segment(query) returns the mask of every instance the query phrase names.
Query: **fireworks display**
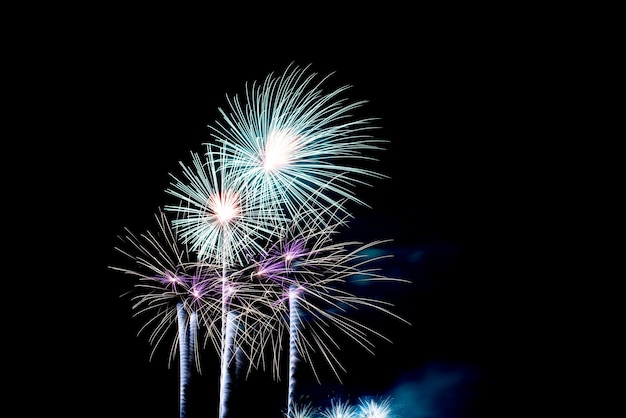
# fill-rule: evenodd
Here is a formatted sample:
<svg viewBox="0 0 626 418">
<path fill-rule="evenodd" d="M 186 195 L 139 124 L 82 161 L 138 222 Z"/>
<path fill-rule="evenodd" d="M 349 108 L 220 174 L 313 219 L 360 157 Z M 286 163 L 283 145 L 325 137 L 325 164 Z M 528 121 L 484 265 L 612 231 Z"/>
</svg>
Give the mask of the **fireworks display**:
<svg viewBox="0 0 626 418">
<path fill-rule="evenodd" d="M 288 346 L 288 387 L 286 414 L 289 418 L 301 413 L 294 410 L 297 383 L 295 372 L 301 360 L 311 367 L 320 383 L 312 353 L 324 359 L 338 379 L 346 372 L 335 352 L 340 349 L 334 334 L 340 332 L 369 352 L 374 353 L 374 336 L 389 341 L 381 333 L 351 317 L 351 311 L 369 309 L 405 321 L 392 311 L 392 303 L 355 294 L 349 289 L 356 282 L 408 281 L 385 276 L 375 265 L 380 256 L 370 257 L 367 251 L 383 242 L 336 242 L 341 228 L 347 226 L 351 217 L 349 204 L 366 205 L 355 193 L 356 186 L 367 184 L 364 179 L 386 177 L 373 170 L 356 166 L 357 162 L 376 160 L 367 151 L 381 150 L 382 141 L 369 135 L 371 119 L 352 119 L 350 112 L 364 103 L 348 103 L 341 95 L 347 87 L 323 93 L 323 80 L 315 82 L 316 73 L 308 74 L 308 69 L 290 65 L 281 76 L 270 75 L 262 85 L 253 84 L 246 92 L 244 104 L 237 96 L 229 100 L 231 114 L 221 110 L 223 120 L 216 123 L 214 143 L 205 143 L 205 154 L 191 153 L 191 164 L 180 163 L 182 175 L 175 175 L 166 193 L 177 199 L 177 204 L 169 204 L 157 216 L 158 234 L 148 232 L 137 237 L 130 231 L 121 240 L 132 249 L 117 248 L 136 262 L 136 269 L 112 267 L 116 270 L 139 277 L 133 309 L 139 313 L 154 312 L 147 324 L 155 323 L 150 340 L 156 347 L 173 325 L 178 323 L 178 333 L 169 358 L 175 357 L 177 341 L 180 370 L 180 417 L 185 417 L 190 365 L 193 358 L 199 371 L 197 327 L 205 334 L 203 346 L 211 345 L 217 349 L 221 364 L 218 418 L 227 418 L 233 382 L 232 370 L 238 368 L 236 352 L 243 353 L 249 369 L 270 367 L 276 380 L 282 377 L 281 359 L 284 345 Z M 175 215 L 170 221 L 165 214 L 169 212 Z"/>
<path fill-rule="evenodd" d="M 173 418 L 319 417 L 325 413 L 414 418 L 481 418 L 535 414 L 567 373 L 555 364 L 554 313 L 568 314 L 544 288 L 558 279 L 544 267 L 543 247 L 552 241 L 538 230 L 570 171 L 550 168 L 568 158 L 556 158 L 568 104 L 578 84 L 565 81 L 579 66 L 567 64 L 567 36 L 551 42 L 528 20 L 513 25 L 517 12 L 495 19 L 480 9 L 475 16 L 448 7 L 439 14 L 395 8 L 342 16 L 330 9 L 310 22 L 304 20 L 315 7 L 285 20 L 274 10 L 272 15 L 246 14 L 200 13 L 198 25 L 163 8 L 102 8 L 83 19 L 64 19 L 31 41 L 11 63 L 25 79 L 17 84 L 20 96 L 10 108 L 27 112 L 15 139 L 25 150 L 6 147 L 9 164 L 6 199 L 16 208 L 7 217 L 26 259 L 11 276 L 6 296 L 25 314 L 34 309 L 36 322 L 10 321 L 33 339 L 24 345 L 20 333 L 6 340 L 28 357 L 17 364 L 32 366 L 18 387 L 34 402 L 20 402 L 21 416 L 37 416 L 43 404 L 49 415 Z"/>
<path fill-rule="evenodd" d="M 220 109 L 223 119 L 216 122 L 212 130 L 214 140 L 223 147 L 225 156 L 223 164 L 239 173 L 237 177 L 244 186 L 252 188 L 269 207 L 279 204 L 290 214 L 298 213 L 303 205 L 315 205 L 319 207 L 344 207 L 337 204 L 345 198 L 365 205 L 355 192 L 355 185 L 365 185 L 368 178 L 384 178 L 383 173 L 363 167 L 362 160 L 376 159 L 372 151 L 382 150 L 386 141 L 372 136 L 372 132 L 378 127 L 374 118 L 355 118 L 352 113 L 364 105 L 365 101 L 349 102 L 344 95 L 349 86 L 344 86 L 328 92 L 323 91 L 325 78 L 320 78 L 307 67 L 301 68 L 291 64 L 281 75 L 269 74 L 262 84 L 254 83 L 247 88 L 243 97 L 236 95 L 228 100 L 229 108 L 225 110 Z"/>
</svg>

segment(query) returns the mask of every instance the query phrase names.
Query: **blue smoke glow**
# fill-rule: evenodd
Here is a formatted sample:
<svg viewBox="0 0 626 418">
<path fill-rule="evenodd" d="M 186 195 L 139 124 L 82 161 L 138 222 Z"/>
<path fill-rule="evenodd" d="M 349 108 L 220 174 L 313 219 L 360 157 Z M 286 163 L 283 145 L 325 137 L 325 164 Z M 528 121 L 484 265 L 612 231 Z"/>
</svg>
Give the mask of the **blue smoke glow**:
<svg viewBox="0 0 626 418">
<path fill-rule="evenodd" d="M 475 385 L 480 381 L 481 373 L 477 368 L 467 365 L 436 363 L 409 372 L 399 379 L 397 385 L 391 390 L 389 394 L 397 414 L 404 418 L 464 418 L 469 416 L 469 407 L 479 394 Z"/>
</svg>

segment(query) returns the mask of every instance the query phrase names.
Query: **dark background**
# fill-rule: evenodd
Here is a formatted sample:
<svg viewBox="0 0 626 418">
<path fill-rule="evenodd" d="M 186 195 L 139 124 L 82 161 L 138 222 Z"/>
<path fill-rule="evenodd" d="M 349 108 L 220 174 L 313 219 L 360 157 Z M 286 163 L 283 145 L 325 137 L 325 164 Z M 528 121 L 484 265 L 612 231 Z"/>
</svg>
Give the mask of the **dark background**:
<svg viewBox="0 0 626 418">
<path fill-rule="evenodd" d="M 37 330 L 37 379 L 30 380 L 31 390 L 46 395 L 46 405 L 72 416 L 173 417 L 178 415 L 178 375 L 175 363 L 168 368 L 168 345 L 163 346 L 151 362 L 147 334 L 137 335 L 143 321 L 133 318 L 129 300 L 120 296 L 132 287 L 132 280 L 107 268 L 120 260 L 113 248 L 125 226 L 138 233 L 153 226 L 153 213 L 167 199 L 164 191 L 179 163 L 210 138 L 207 126 L 219 118 L 217 108 L 226 106 L 225 96 L 244 93 L 245 82 L 261 81 L 295 63 L 323 76 L 335 72 L 328 86 L 353 85 L 346 95 L 352 100 L 368 100 L 364 114 L 380 118 L 378 135 L 389 141 L 387 149 L 379 154 L 378 171 L 390 175 L 359 194 L 372 208 L 355 207 L 349 234 L 363 240 L 394 239 L 383 247 L 395 256 L 385 267 L 387 274 L 412 280 L 410 285 L 382 291 L 411 326 L 386 318 L 365 318 L 394 342 L 378 341 L 374 357 L 354 346 L 339 354 L 347 370 L 340 385 L 330 374 L 321 386 L 302 377 L 302 393 L 320 407 L 334 397 L 352 401 L 361 396 L 391 397 L 401 417 L 516 417 L 545 395 L 546 374 L 537 379 L 538 359 L 552 356 L 545 344 L 545 326 L 537 326 L 537 312 L 542 309 L 541 278 L 546 273 L 535 267 L 541 251 L 527 244 L 534 231 L 534 216 L 543 196 L 533 185 L 545 161 L 540 149 L 550 143 L 550 130 L 543 127 L 551 117 L 558 75 L 552 64 L 558 59 L 557 41 L 537 40 L 535 29 L 502 15 L 500 19 L 470 18 L 462 12 L 396 11 L 392 14 L 319 20 L 306 37 L 293 22 L 220 22 L 230 28 L 216 30 L 217 22 L 185 24 L 184 18 L 171 25 L 164 10 L 157 17 L 108 13 L 62 26 L 38 37 L 30 49 L 21 51 L 34 63 L 23 68 L 38 92 L 38 124 L 44 132 L 36 160 L 45 180 L 31 208 L 36 215 L 46 214 L 50 222 L 35 225 L 42 239 L 32 251 L 34 261 L 50 256 L 51 276 L 40 288 L 43 327 Z M 279 417 L 286 404 L 286 375 L 277 383 L 261 371 L 242 383 L 232 395 L 237 407 L 253 408 L 256 416 Z M 194 377 L 188 416 L 217 416 L 219 358 L 208 348 L 203 353 L 203 374 Z"/>
</svg>

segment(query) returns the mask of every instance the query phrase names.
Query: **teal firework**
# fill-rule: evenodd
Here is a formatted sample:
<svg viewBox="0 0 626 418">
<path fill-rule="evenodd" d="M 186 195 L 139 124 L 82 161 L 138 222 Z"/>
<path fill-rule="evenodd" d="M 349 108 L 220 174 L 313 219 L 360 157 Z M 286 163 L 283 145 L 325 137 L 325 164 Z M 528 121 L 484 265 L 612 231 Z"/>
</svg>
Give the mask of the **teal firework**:
<svg viewBox="0 0 626 418">
<path fill-rule="evenodd" d="M 173 180 L 165 192 L 179 199 L 179 203 L 165 206 L 166 211 L 176 213 L 177 217 L 171 221 L 182 242 L 189 245 L 191 251 L 195 252 L 200 260 L 207 260 L 212 263 L 229 266 L 235 264 L 244 264 L 250 254 L 254 254 L 261 250 L 276 229 L 275 224 L 282 222 L 282 216 L 278 211 L 263 205 L 263 200 L 254 188 L 237 181 L 236 173 L 226 167 L 220 167 L 217 160 L 219 151 L 213 146 L 207 145 L 206 153 L 202 155 L 192 152 L 190 165 L 180 162 L 182 178 L 171 174 Z"/>
<path fill-rule="evenodd" d="M 351 86 L 340 87 L 326 92 L 321 88 L 330 76 L 318 79 L 317 73 L 309 73 L 308 68 L 291 65 L 280 76 L 270 74 L 261 85 L 256 82 L 246 88 L 244 99 L 236 95 L 228 99 L 228 110 L 219 109 L 223 118 L 211 126 L 213 138 L 223 146 L 224 155 L 223 165 L 237 172 L 237 180 L 255 190 L 266 205 L 282 204 L 287 214 L 293 215 L 304 205 L 316 204 L 321 207 L 338 206 L 342 201 L 349 200 L 367 206 L 357 195 L 355 185 L 369 185 L 370 179 L 387 177 L 368 167 L 367 161 L 375 161 L 374 152 L 384 149 L 385 140 L 373 136 L 376 118 L 361 118 L 354 115 L 367 101 L 351 102 L 343 95 Z"/>
</svg>

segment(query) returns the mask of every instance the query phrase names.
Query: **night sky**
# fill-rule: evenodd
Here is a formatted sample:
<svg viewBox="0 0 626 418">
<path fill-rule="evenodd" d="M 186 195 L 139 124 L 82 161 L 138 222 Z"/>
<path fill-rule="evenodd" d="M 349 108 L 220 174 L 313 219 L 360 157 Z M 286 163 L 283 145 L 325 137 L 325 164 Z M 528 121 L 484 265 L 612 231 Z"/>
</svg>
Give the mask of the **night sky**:
<svg viewBox="0 0 626 418">
<path fill-rule="evenodd" d="M 54 222 L 46 245 L 57 255 L 52 274 L 59 274 L 55 298 L 42 318 L 54 325 L 39 330 L 41 350 L 36 358 L 46 365 L 37 384 L 56 395 L 49 405 L 84 416 L 172 418 L 178 416 L 178 365 L 167 366 L 169 344 L 160 348 L 151 362 L 148 334 L 137 334 L 144 322 L 132 316 L 130 301 L 121 295 L 132 288 L 133 278 L 108 269 L 113 264 L 126 262 L 114 250 L 125 227 L 137 233 L 153 227 L 153 213 L 165 202 L 171 174 L 210 138 L 207 126 L 219 118 L 218 108 L 226 106 L 225 96 L 244 93 L 245 82 L 262 81 L 270 72 L 281 73 L 291 62 L 324 76 L 334 71 L 328 86 L 353 85 L 346 95 L 351 100 L 367 100 L 363 113 L 380 119 L 377 135 L 389 141 L 386 150 L 377 154 L 376 170 L 389 176 L 358 192 L 371 207 L 354 207 L 348 235 L 360 240 L 393 239 L 381 248 L 395 256 L 382 266 L 387 275 L 409 279 L 412 284 L 376 289 L 411 326 L 382 316 L 364 318 L 394 342 L 377 341 L 375 356 L 351 345 L 339 354 L 346 369 L 341 385 L 327 372 L 322 386 L 310 381 L 303 370 L 301 391 L 318 406 L 334 397 L 355 401 L 359 396 L 392 397 L 401 417 L 457 418 L 514 416 L 510 405 L 519 393 L 523 374 L 528 373 L 532 351 L 527 300 L 522 271 L 532 254 L 520 252 L 527 221 L 524 179 L 533 175 L 528 148 L 538 110 L 527 105 L 535 91 L 542 58 L 530 52 L 523 37 L 506 32 L 506 24 L 482 27 L 445 22 L 422 29 L 406 20 L 385 33 L 369 21 L 360 31 L 357 23 L 337 27 L 334 36 L 314 36 L 299 44 L 296 30 L 288 40 L 246 33 L 242 38 L 217 39 L 214 33 L 167 29 L 156 23 L 141 23 L 121 18 L 92 29 L 87 21 L 60 37 L 57 53 L 52 42 L 41 48 L 43 59 L 55 68 L 41 83 L 50 86 L 42 107 L 59 114 L 52 143 L 40 148 L 54 196 Z M 252 408 L 259 417 L 278 418 L 286 403 L 286 374 L 279 383 L 261 370 L 240 383 L 233 396 L 238 408 Z M 209 348 L 203 350 L 203 375 L 194 376 L 189 416 L 218 416 L 218 356 Z"/>
</svg>

